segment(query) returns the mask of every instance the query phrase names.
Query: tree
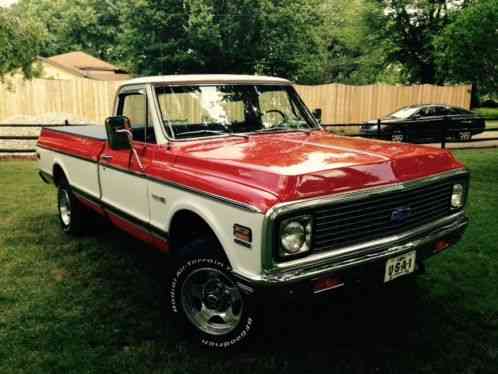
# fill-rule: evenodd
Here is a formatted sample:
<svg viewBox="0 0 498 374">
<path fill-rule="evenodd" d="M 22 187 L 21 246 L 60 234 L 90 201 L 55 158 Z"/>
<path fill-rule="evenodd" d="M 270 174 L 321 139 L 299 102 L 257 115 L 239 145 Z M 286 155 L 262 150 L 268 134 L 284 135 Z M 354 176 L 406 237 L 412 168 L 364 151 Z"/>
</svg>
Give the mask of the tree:
<svg viewBox="0 0 498 374">
<path fill-rule="evenodd" d="M 435 41 L 435 47 L 440 79 L 450 82 L 462 82 L 475 83 L 483 94 L 496 94 L 498 90 L 498 2 L 494 0 L 480 0 L 471 4 L 456 16 L 453 22 L 445 28 Z"/>
<path fill-rule="evenodd" d="M 186 30 L 188 15 L 182 1 L 172 0 L 130 0 L 128 5 L 122 11 L 122 21 L 125 25 L 119 39 L 120 50 L 124 58 L 125 63 L 132 71 L 141 75 L 146 75 L 181 72 L 192 67 L 195 57 L 189 48 L 188 37 Z"/>
<path fill-rule="evenodd" d="M 403 80 L 410 83 L 442 83 L 441 77 L 436 74 L 436 66 L 434 44 L 435 37 L 440 34 L 451 21 L 454 14 L 460 12 L 462 8 L 468 5 L 468 1 L 454 0 L 368 0 L 372 6 L 378 6 L 382 11 L 381 15 L 377 12 L 377 16 L 366 18 L 367 26 L 371 34 L 376 35 L 378 40 L 383 41 L 386 54 L 385 65 L 397 64 Z"/>
<path fill-rule="evenodd" d="M 125 29 L 121 41 L 122 53 L 128 56 L 128 62 L 139 74 L 176 73 L 265 73 L 285 76 L 306 83 L 320 81 L 324 52 L 317 30 L 323 20 L 319 14 L 319 0 L 235 0 L 231 1 L 215 0 L 187 0 L 183 1 L 165 0 L 132 0 L 130 6 L 124 13 L 123 22 Z"/>
<path fill-rule="evenodd" d="M 353 84 L 368 84 L 380 81 L 391 81 L 387 74 L 390 70 L 386 63 L 385 42 L 379 38 L 377 33 L 372 33 L 367 26 L 369 18 L 382 17 L 382 8 L 366 0 L 329 0 L 323 3 L 322 11 L 326 20 L 321 33 L 327 48 L 327 60 L 324 66 L 324 73 L 325 81 Z"/>
<path fill-rule="evenodd" d="M 121 5 L 125 0 L 110 1 L 106 0 L 20 0 L 13 9 L 25 22 L 35 22 L 43 28 L 43 43 L 40 52 L 43 56 L 50 56 L 76 50 L 82 50 L 96 56 L 107 60 L 116 61 L 120 60 L 117 43 L 121 28 L 120 13 Z"/>
<path fill-rule="evenodd" d="M 25 76 L 29 78 L 33 75 L 32 63 L 41 48 L 41 40 L 43 37 L 43 32 L 37 23 L 23 21 L 18 17 L 9 9 L 0 8 L 0 80 L 3 80 L 6 74 L 14 72 L 17 69 L 21 69 Z"/>
</svg>

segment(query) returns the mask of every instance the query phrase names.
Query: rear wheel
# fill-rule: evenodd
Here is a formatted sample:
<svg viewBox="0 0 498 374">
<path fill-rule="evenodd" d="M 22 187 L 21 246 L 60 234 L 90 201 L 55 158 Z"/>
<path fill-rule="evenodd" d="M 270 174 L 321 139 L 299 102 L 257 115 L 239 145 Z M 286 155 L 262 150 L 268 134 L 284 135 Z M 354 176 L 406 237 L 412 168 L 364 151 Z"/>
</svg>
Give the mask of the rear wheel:
<svg viewBox="0 0 498 374">
<path fill-rule="evenodd" d="M 239 345 L 249 337 L 254 329 L 254 324 L 256 319 L 255 312 L 251 299 L 240 290 L 232 275 L 227 261 L 221 256 L 216 255 L 218 245 L 216 241 L 205 239 L 198 239 L 188 244 L 180 252 L 184 254 L 177 262 L 173 273 L 167 283 L 166 302 L 167 311 L 174 316 L 177 321 L 192 332 L 197 342 L 204 346 L 213 348 L 226 349 Z"/>
<path fill-rule="evenodd" d="M 392 133 L 391 140 L 394 142 L 402 142 L 406 140 L 404 134 L 400 131 L 396 131 Z"/>
<path fill-rule="evenodd" d="M 64 179 L 58 186 L 58 204 L 59 220 L 64 232 L 71 235 L 79 235 L 85 232 L 88 224 L 91 220 L 91 212 L 74 196 L 68 183 Z"/>
<path fill-rule="evenodd" d="M 469 131 L 462 131 L 458 133 L 458 139 L 461 141 L 467 141 L 471 140 L 472 136 L 472 133 Z"/>
</svg>

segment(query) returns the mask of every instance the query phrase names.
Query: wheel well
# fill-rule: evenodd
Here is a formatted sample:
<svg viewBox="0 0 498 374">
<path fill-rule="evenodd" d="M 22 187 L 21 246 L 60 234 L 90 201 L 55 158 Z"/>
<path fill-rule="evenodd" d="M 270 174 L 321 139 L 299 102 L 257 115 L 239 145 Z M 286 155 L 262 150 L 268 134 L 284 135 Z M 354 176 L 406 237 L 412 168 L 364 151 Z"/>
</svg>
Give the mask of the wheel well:
<svg viewBox="0 0 498 374">
<path fill-rule="evenodd" d="M 67 178 L 61 166 L 57 164 L 55 164 L 53 168 L 53 179 L 56 186 L 59 186 L 61 182 L 65 180 L 67 181 Z"/>
<path fill-rule="evenodd" d="M 216 251 L 228 261 L 222 247 L 213 231 L 205 220 L 197 214 L 189 210 L 183 210 L 176 212 L 171 222 L 169 229 L 169 241 L 174 252 L 178 253 L 181 248 L 189 242 L 202 237 L 208 237 L 216 241 L 218 245 Z"/>
</svg>

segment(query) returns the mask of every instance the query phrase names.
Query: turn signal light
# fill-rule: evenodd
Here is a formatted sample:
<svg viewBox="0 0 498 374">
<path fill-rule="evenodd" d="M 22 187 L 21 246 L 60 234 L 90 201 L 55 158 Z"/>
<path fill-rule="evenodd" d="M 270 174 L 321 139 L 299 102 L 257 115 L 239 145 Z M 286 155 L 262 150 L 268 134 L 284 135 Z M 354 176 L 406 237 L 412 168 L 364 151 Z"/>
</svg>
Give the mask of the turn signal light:
<svg viewBox="0 0 498 374">
<path fill-rule="evenodd" d="M 247 243 L 251 243 L 252 241 L 252 232 L 250 228 L 238 224 L 234 224 L 233 229 L 234 238 Z"/>
<path fill-rule="evenodd" d="M 440 241 L 437 241 L 434 248 L 434 252 L 437 253 L 441 252 L 448 248 L 450 244 L 448 241 L 442 240 L 438 240 Z"/>
<path fill-rule="evenodd" d="M 313 286 L 313 291 L 315 294 L 318 293 L 344 286 L 344 282 L 338 277 L 329 277 L 325 278 L 321 278 L 314 281 Z"/>
</svg>

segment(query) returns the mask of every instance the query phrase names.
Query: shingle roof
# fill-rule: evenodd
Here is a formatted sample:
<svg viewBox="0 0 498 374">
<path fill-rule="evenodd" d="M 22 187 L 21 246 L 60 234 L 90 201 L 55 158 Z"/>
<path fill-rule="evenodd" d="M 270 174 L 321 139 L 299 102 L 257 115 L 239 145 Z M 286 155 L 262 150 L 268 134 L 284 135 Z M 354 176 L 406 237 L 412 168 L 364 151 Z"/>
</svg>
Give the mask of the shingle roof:
<svg viewBox="0 0 498 374">
<path fill-rule="evenodd" d="M 107 62 L 94 57 L 86 53 L 79 51 L 54 56 L 47 58 L 39 57 L 39 59 L 58 68 L 69 72 L 79 77 L 100 80 L 107 80 L 111 81 L 122 80 L 126 80 L 130 78 L 126 71 Z"/>
<path fill-rule="evenodd" d="M 86 53 L 79 51 L 75 51 L 50 57 L 47 59 L 64 66 L 81 70 L 97 70 L 118 71 L 123 70 L 109 63 L 92 56 Z"/>
</svg>

